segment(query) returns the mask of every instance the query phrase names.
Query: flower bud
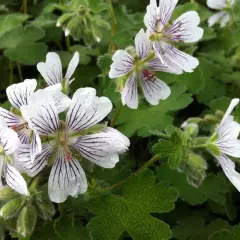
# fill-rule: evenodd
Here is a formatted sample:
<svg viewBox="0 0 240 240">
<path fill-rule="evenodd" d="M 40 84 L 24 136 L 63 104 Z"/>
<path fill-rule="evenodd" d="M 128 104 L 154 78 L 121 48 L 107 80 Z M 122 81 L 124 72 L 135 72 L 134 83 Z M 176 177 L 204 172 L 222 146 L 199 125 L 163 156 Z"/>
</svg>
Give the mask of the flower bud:
<svg viewBox="0 0 240 240">
<path fill-rule="evenodd" d="M 18 196 L 20 195 L 17 192 L 10 188 L 6 185 L 6 186 L 0 188 L 0 200 L 6 201 L 17 197 Z"/>
<path fill-rule="evenodd" d="M 219 120 L 216 116 L 208 114 L 208 116 L 207 114 L 204 118 L 204 120 L 212 124 L 216 124 L 219 123 Z"/>
<path fill-rule="evenodd" d="M 38 204 L 39 214 L 42 219 L 47 220 L 51 220 L 53 215 L 55 214 L 55 209 L 53 205 L 50 201 L 48 202 L 49 201 L 45 201 L 42 203 Z"/>
<path fill-rule="evenodd" d="M 26 201 L 21 198 L 16 198 L 12 200 L 11 200 L 5 204 L 4 204 L 0 210 L 0 216 L 4 218 L 5 219 L 10 219 L 16 216 L 21 209 L 23 205 L 25 202 Z"/>
<path fill-rule="evenodd" d="M 195 137 L 198 135 L 199 129 L 198 124 L 194 123 L 190 123 L 185 127 L 185 131 L 189 133 L 190 136 Z"/>
<path fill-rule="evenodd" d="M 29 235 L 31 235 L 35 228 L 37 219 L 37 212 L 35 208 L 31 206 L 29 207 L 24 207 L 21 211 L 19 216 L 17 220 L 17 229 L 18 233 L 25 237 Z"/>
<path fill-rule="evenodd" d="M 109 54 L 106 54 L 99 56 L 97 60 L 97 66 L 100 68 L 103 73 L 109 72 L 110 68 L 110 66 L 112 63 L 112 58 Z"/>
<path fill-rule="evenodd" d="M 204 180 L 206 176 L 206 172 L 203 170 L 192 170 L 194 171 L 189 171 L 187 175 L 187 180 L 191 186 L 198 188 L 201 185 Z"/>
<path fill-rule="evenodd" d="M 207 164 L 205 160 L 199 155 L 197 154 L 191 153 L 189 156 L 189 160 L 188 162 L 190 165 L 192 169 L 206 170 L 207 168 Z"/>
</svg>

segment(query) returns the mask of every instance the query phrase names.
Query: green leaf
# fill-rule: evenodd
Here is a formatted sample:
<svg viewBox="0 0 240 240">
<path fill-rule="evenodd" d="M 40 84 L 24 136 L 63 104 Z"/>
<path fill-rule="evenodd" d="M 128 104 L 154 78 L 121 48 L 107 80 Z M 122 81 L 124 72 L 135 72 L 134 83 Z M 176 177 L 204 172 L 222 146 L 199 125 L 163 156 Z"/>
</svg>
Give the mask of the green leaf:
<svg viewBox="0 0 240 240">
<path fill-rule="evenodd" d="M 144 105 L 140 106 L 137 110 L 133 110 L 126 107 L 123 108 L 117 122 L 120 131 L 124 133 L 125 135 L 130 136 L 137 132 L 141 136 L 145 137 L 151 135 L 150 130 L 158 130 L 160 131 L 167 127 L 167 126 L 172 124 L 173 118 L 170 112 L 176 111 L 186 107 L 192 102 L 191 94 L 186 93 L 186 88 L 181 84 L 176 84 L 171 88 L 172 92 L 169 98 L 165 100 L 160 101 L 159 105 L 153 107 Z"/>
<path fill-rule="evenodd" d="M 44 60 L 47 53 L 47 45 L 44 43 L 30 43 L 32 44 L 22 45 L 18 45 L 18 46 L 14 48 L 10 48 L 4 51 L 5 56 L 6 56 L 13 61 L 16 61 L 23 64 L 29 65 L 33 65 L 39 62 Z M 27 51 L 27 55 L 26 53 Z"/>
<path fill-rule="evenodd" d="M 144 240 L 148 239 L 157 240 L 171 239 L 172 234 L 168 225 L 162 221 L 150 215 L 150 213 L 162 213 L 171 211 L 174 207 L 174 202 L 176 201 L 178 194 L 174 188 L 170 187 L 166 183 L 162 182 L 155 184 L 156 178 L 150 170 L 146 170 L 132 176 L 123 188 L 122 195 L 121 197 L 108 195 L 103 196 L 92 201 L 89 205 L 90 211 L 97 215 L 88 223 L 88 227 L 90 234 L 92 240 L 118 240 L 122 233 L 126 231 L 130 234 L 133 239 Z"/>
<path fill-rule="evenodd" d="M 224 230 L 221 230 L 212 234 L 208 239 L 211 240 L 234 240 L 237 238 L 234 238 L 233 233 L 231 231 L 223 229 Z"/>
<path fill-rule="evenodd" d="M 162 181 L 166 181 L 173 185 L 180 193 L 180 198 L 185 201 L 191 205 L 197 205 L 202 204 L 209 199 L 218 203 L 224 204 L 226 200 L 226 195 L 230 190 L 229 185 L 228 185 L 224 176 L 220 175 L 211 174 L 207 177 L 199 188 L 192 187 L 187 181 L 186 176 L 182 173 L 177 172 L 176 170 L 172 170 L 165 165 L 163 165 L 157 169 L 157 173 L 158 179 Z"/>
</svg>

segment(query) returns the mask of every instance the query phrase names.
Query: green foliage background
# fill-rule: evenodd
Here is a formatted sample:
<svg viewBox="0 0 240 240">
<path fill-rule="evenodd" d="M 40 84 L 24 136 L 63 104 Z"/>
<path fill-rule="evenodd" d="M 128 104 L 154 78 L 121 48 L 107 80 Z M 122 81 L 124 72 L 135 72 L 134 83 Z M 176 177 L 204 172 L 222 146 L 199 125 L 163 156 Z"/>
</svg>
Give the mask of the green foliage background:
<svg viewBox="0 0 240 240">
<path fill-rule="evenodd" d="M 31 237 L 24 238 L 16 233 L 16 220 L 0 221 L 0 239 L 66 240 L 129 240 L 165 240 L 169 239 L 186 240 L 227 240 L 240 239 L 240 214 L 239 209 L 240 195 L 226 178 L 211 156 L 197 149 L 197 154 L 207 160 L 208 170 L 201 177 L 185 170 L 181 173 L 176 170 L 185 159 L 189 157 L 188 146 L 188 138 L 179 128 L 183 121 L 191 117 L 203 117 L 209 114 L 213 116 L 217 110 L 225 111 L 232 97 L 240 97 L 240 3 L 237 2 L 234 12 L 234 18 L 225 29 L 207 27 L 207 18 L 214 13 L 207 8 L 205 0 L 191 1 L 181 0 L 174 12 L 173 19 L 189 10 L 196 10 L 201 18 L 201 26 L 205 31 L 203 39 L 198 43 L 181 46 L 185 51 L 199 58 L 200 66 L 191 74 L 187 73 L 177 76 L 158 72 L 159 77 L 171 86 L 172 95 L 157 106 L 150 106 L 141 98 L 141 103 L 137 111 L 122 106 L 114 126 L 132 140 L 129 152 L 122 156 L 115 169 L 107 170 L 85 164 L 84 168 L 90 181 L 88 192 L 76 199 L 69 197 L 66 202 L 54 206 L 56 212 L 52 220 L 45 221 L 38 219 L 35 231 Z M 123 49 L 133 44 L 134 35 L 143 27 L 143 18 L 148 1 L 108 0 L 75 0 L 71 1 L 57 0 L 0 0 L 0 7 L 0 77 L 0 98 L 2 106 L 7 107 L 5 88 L 26 78 L 37 78 L 40 86 L 45 85 L 36 69 L 36 63 L 45 60 L 46 52 L 53 51 L 59 53 L 65 70 L 75 50 L 80 53 L 80 63 L 74 75 L 75 79 L 70 90 L 73 92 L 80 87 L 91 86 L 96 88 L 99 96 L 104 95 L 110 98 L 114 105 L 114 109 L 108 120 L 112 121 L 120 105 L 120 95 L 115 90 L 115 82 L 107 76 L 111 62 L 109 57 L 114 49 Z M 93 27 L 89 30 L 80 22 L 76 21 L 72 26 L 73 36 L 65 37 L 63 29 L 55 26 L 59 17 L 71 11 L 78 5 L 89 6 L 93 15 Z M 152 157 L 154 153 L 160 154 L 159 160 L 148 169 L 136 172 L 142 166 Z M 171 143 L 157 143 L 159 136 L 168 126 L 166 133 L 171 137 Z M 205 125 L 200 135 L 209 131 L 209 126 Z M 237 108 L 235 116 L 240 119 L 240 109 Z M 102 38 L 100 42 L 96 42 L 96 34 Z M 170 124 L 178 128 L 169 130 Z"/>
</svg>

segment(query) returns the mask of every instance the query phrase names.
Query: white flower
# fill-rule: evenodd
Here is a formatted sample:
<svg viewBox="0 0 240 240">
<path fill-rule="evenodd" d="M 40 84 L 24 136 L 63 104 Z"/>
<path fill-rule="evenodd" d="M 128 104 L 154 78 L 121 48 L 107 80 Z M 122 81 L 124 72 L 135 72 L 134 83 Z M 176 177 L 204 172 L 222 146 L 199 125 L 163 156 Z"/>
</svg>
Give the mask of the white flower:
<svg viewBox="0 0 240 240">
<path fill-rule="evenodd" d="M 209 27 L 211 27 L 217 23 L 219 22 L 220 23 L 220 27 L 225 27 L 230 20 L 230 16 L 229 12 L 233 6 L 235 2 L 235 0 L 207 0 L 207 3 L 208 7 L 213 9 L 220 10 L 220 11 L 213 15 L 208 19 L 208 23 Z"/>
<path fill-rule="evenodd" d="M 27 190 L 27 185 L 24 179 L 21 175 L 16 168 L 11 165 L 13 160 L 13 155 L 21 144 L 16 132 L 8 127 L 6 123 L 2 117 L 0 117 L 0 149 L 1 147 L 0 154 L 0 187 L 4 186 L 1 179 L 4 171 L 4 174 L 7 185 L 19 193 L 25 195 L 29 195 L 28 188 Z"/>
<path fill-rule="evenodd" d="M 121 94 L 122 103 L 133 109 L 138 109 L 138 81 L 139 81 L 144 95 L 146 99 L 149 103 L 153 105 L 157 105 L 160 99 L 166 99 L 170 95 L 171 91 L 169 87 L 162 81 L 156 77 L 155 77 L 153 72 L 161 71 L 174 73 L 181 74 L 182 72 L 180 68 L 172 66 L 170 63 L 165 65 L 161 63 L 157 57 L 154 57 L 154 53 L 150 51 L 152 48 L 151 43 L 143 29 L 141 29 L 135 38 L 135 44 L 136 52 L 135 56 L 130 55 L 127 51 L 119 50 L 113 55 L 112 59 L 113 61 L 109 75 L 110 78 L 118 78 L 127 75 L 128 77 L 123 90 Z"/>
<path fill-rule="evenodd" d="M 240 191 L 240 175 L 235 169 L 235 164 L 228 156 L 236 157 L 240 158 L 240 140 L 237 139 L 239 135 L 240 131 L 240 124 L 234 121 L 232 116 L 230 116 L 231 113 L 235 106 L 239 103 L 239 99 L 233 99 L 221 122 L 216 131 L 217 133 L 217 138 L 215 144 L 220 152 L 220 154 L 214 154 L 217 159 L 219 162 L 225 174 L 236 188 Z"/>
<path fill-rule="evenodd" d="M 100 166 L 107 168 L 113 168 L 119 160 L 119 154 L 127 149 L 130 144 L 129 139 L 116 130 L 108 127 L 97 133 L 92 134 L 87 130 L 101 121 L 108 115 L 112 108 L 112 104 L 107 97 L 96 97 L 96 90 L 92 88 L 81 88 L 73 95 L 72 102 L 66 114 L 66 122 L 60 120 L 52 97 L 44 92 L 38 92 L 38 98 L 29 98 L 33 101 L 30 105 L 24 106 L 20 109 L 29 120 L 29 126 L 41 136 L 47 138 L 47 142 L 43 143 L 42 152 L 38 154 L 33 164 L 31 164 L 29 150 L 30 146 L 28 144 L 22 145 L 19 149 L 17 158 L 18 165 L 22 167 L 30 176 L 34 176 L 40 172 L 47 164 L 51 159 L 54 161 L 48 183 L 48 188 L 49 196 L 52 201 L 57 203 L 65 201 L 69 195 L 76 197 L 78 194 L 83 193 L 87 190 L 87 180 L 84 172 L 77 158 L 79 155 L 91 161 Z"/>
<path fill-rule="evenodd" d="M 179 0 L 160 0 L 158 7 L 156 0 L 151 0 L 149 5 L 147 7 L 147 12 L 144 18 L 144 23 L 147 28 L 150 40 L 153 41 L 153 47 L 157 55 L 162 62 L 170 61 L 172 64 L 177 66 L 186 72 L 192 72 L 199 65 L 199 61 L 195 58 L 181 51 L 174 47 L 171 43 L 174 42 L 179 42 L 192 43 L 196 42 L 202 38 L 203 34 L 203 29 L 199 27 L 200 19 L 198 13 L 195 11 L 190 11 L 183 14 L 176 20 L 171 24 L 169 21 L 173 11 L 178 1 Z"/>
<path fill-rule="evenodd" d="M 37 83 L 35 79 L 26 79 L 24 82 L 12 85 L 7 88 L 6 91 L 9 101 L 15 109 L 15 111 L 11 112 L 0 107 L 0 116 L 3 117 L 8 126 L 17 132 L 18 136 L 22 143 L 31 143 L 31 160 L 34 161 L 35 156 L 42 151 L 40 139 L 36 132 L 29 129 L 26 120 L 21 114 L 20 109 L 23 106 L 28 104 L 29 97 L 33 94 L 37 86 Z M 50 94 L 53 97 L 58 110 L 58 112 L 62 112 L 66 110 L 72 101 L 65 95 L 61 91 L 61 84 L 56 84 L 48 87 L 43 90 Z"/>
<path fill-rule="evenodd" d="M 67 71 L 64 78 L 63 79 L 62 72 L 62 64 L 60 58 L 58 54 L 53 52 L 49 52 L 46 57 L 46 62 L 41 62 L 37 64 L 37 68 L 40 73 L 47 83 L 49 85 L 54 85 L 60 83 L 62 84 L 64 80 L 65 81 L 64 85 L 69 85 L 75 80 L 71 78 L 79 62 L 79 54 L 80 53 L 76 52 L 75 53 L 69 64 Z"/>
</svg>

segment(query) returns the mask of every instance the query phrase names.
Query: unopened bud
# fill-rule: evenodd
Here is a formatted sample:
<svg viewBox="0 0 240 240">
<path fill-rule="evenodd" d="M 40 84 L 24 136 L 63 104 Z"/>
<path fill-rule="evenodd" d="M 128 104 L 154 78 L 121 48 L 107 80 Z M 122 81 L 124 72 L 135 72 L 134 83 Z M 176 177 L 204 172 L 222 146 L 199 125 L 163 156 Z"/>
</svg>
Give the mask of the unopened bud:
<svg viewBox="0 0 240 240">
<path fill-rule="evenodd" d="M 17 220 L 17 229 L 18 233 L 25 237 L 31 235 L 35 228 L 37 219 L 37 212 L 35 208 L 31 206 L 29 207 L 24 207 L 21 211 L 19 216 Z"/>
<path fill-rule="evenodd" d="M 111 64 L 112 64 L 112 58 L 109 54 L 106 54 L 99 56 L 97 60 L 97 65 L 101 70 L 104 74 L 105 73 L 109 72 Z"/>
<path fill-rule="evenodd" d="M 197 154 L 192 153 L 189 155 L 189 159 L 188 164 L 191 166 L 189 167 L 193 169 L 206 170 L 207 168 L 207 164 L 205 160 L 199 155 Z"/>
<path fill-rule="evenodd" d="M 187 175 L 187 180 L 191 186 L 198 188 L 202 183 L 204 180 L 206 176 L 206 172 L 204 170 L 200 171 L 202 170 L 198 171 L 200 170 L 196 171 L 190 171 Z"/>
<path fill-rule="evenodd" d="M 55 213 L 55 209 L 53 205 L 49 200 L 49 202 L 45 201 L 42 203 L 38 204 L 39 212 L 40 217 L 45 220 L 51 220 L 53 216 Z"/>
<path fill-rule="evenodd" d="M 195 137 L 198 135 L 199 129 L 198 124 L 194 123 L 190 123 L 185 127 L 185 131 L 189 133 L 190 136 Z"/>
<path fill-rule="evenodd" d="M 16 216 L 21 209 L 25 201 L 26 200 L 24 200 L 20 198 L 16 198 L 16 199 L 11 200 L 5 204 L 4 204 L 0 210 L 0 216 L 4 218 L 5 219 L 10 219 Z"/>
<path fill-rule="evenodd" d="M 1 187 L 0 190 L 0 200 L 6 201 L 17 197 L 20 195 L 15 191 L 6 185 L 6 186 Z"/>
<path fill-rule="evenodd" d="M 215 124 L 219 123 L 219 120 L 216 116 L 208 114 L 208 116 L 207 114 L 204 118 L 204 120 L 210 123 Z"/>
</svg>

